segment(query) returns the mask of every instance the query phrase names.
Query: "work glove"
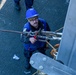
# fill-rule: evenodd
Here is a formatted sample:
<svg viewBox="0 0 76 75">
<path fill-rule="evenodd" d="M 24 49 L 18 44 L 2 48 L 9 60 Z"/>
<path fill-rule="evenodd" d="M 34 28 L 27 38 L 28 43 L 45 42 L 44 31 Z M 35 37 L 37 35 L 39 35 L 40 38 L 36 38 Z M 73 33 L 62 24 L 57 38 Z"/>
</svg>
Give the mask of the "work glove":
<svg viewBox="0 0 76 75">
<path fill-rule="evenodd" d="M 54 45 L 54 47 L 56 49 L 52 49 L 50 53 L 54 58 L 55 54 L 59 51 L 56 50 L 59 48 L 59 44 L 58 44 Z"/>
</svg>

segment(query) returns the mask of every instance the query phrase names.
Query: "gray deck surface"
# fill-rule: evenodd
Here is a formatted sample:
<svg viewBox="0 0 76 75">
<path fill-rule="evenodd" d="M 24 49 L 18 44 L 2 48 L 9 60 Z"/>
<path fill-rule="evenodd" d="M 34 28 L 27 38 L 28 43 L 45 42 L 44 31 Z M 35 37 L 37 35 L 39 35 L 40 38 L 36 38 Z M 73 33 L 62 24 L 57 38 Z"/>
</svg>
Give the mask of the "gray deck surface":
<svg viewBox="0 0 76 75">
<path fill-rule="evenodd" d="M 0 75 L 27 75 L 25 74 L 24 73 L 25 69 L 24 65 L 25 67 L 25 59 L 23 53 L 23 45 L 21 41 L 20 40 L 20 34 L 11 33 L 5 32 L 0 32 Z M 34 3 L 33 7 L 38 11 L 40 15 L 38 16 L 45 19 L 48 23 L 52 31 L 55 31 L 60 28 L 64 25 L 65 18 L 68 5 L 67 1 L 65 0 L 35 0 Z M 25 18 L 25 14 L 26 10 L 24 0 L 21 0 L 20 5 L 21 3 L 21 11 L 17 11 L 14 7 L 14 3 L 13 0 L 6 0 L 6 2 L 2 8 L 0 10 L 0 29 L 14 30 L 21 31 L 22 31 L 22 29 L 24 25 L 26 22 Z M 20 59 L 21 60 L 14 60 L 13 57 L 15 53 Z M 51 42 L 54 46 L 54 44 L 58 42 L 59 41 L 53 41 Z M 48 50 L 47 52 L 47 56 L 48 54 L 50 57 L 49 52 L 51 50 Z M 33 74 L 35 71 L 32 67 L 32 70 L 31 68 Z M 0 4 L 1 6 L 1 1 L 5 1 L 4 0 L 0 0 Z M 32 75 L 31 73 L 30 75 Z"/>
</svg>

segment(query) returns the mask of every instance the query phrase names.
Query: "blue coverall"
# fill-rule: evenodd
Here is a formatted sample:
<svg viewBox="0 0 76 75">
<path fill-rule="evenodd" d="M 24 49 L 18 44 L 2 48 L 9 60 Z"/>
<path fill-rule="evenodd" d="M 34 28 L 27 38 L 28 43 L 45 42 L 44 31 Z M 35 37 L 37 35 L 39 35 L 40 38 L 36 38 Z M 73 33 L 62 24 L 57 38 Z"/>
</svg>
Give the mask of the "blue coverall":
<svg viewBox="0 0 76 75">
<path fill-rule="evenodd" d="M 31 37 L 23 35 L 24 49 L 24 55 L 26 59 L 25 67 L 28 69 L 30 66 L 29 61 L 32 54 L 36 52 L 40 52 L 44 54 L 45 54 L 45 51 L 46 43 L 44 42 L 37 41 L 33 44 L 31 44 L 30 40 L 29 42 L 29 38 Z M 40 29 L 40 27 L 42 31 L 44 28 L 44 31 L 50 31 L 50 29 L 48 25 L 45 20 L 44 20 L 40 18 L 37 20 L 39 20 L 39 24 L 37 25 L 39 25 L 37 29 L 33 28 L 28 21 L 24 26 L 23 31 L 26 27 L 26 31 L 30 32 L 28 31 L 32 30 L 30 31 L 36 31 Z"/>
</svg>

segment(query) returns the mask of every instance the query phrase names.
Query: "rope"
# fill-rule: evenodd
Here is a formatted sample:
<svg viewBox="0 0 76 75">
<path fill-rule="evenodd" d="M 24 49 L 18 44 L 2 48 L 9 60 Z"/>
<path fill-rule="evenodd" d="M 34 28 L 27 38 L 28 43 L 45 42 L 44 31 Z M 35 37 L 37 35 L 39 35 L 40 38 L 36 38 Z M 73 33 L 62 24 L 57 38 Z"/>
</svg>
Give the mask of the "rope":
<svg viewBox="0 0 76 75">
<path fill-rule="evenodd" d="M 65 27 L 62 27 L 57 30 L 54 32 L 57 32 L 64 28 Z"/>
<path fill-rule="evenodd" d="M 51 44 L 46 40 L 40 40 L 38 41 L 46 42 L 52 49 L 57 50 L 51 45 L 53 44 Z"/>
<path fill-rule="evenodd" d="M 50 44 L 46 39 L 46 43 L 50 46 L 51 46 L 52 49 L 57 50 L 51 45 L 53 44 Z"/>
<path fill-rule="evenodd" d="M 39 71 L 38 69 L 36 72 L 31 75 L 33 75 L 37 74 Z"/>
<path fill-rule="evenodd" d="M 1 32 L 6 32 L 17 33 L 22 34 L 23 32 L 11 30 L 2 30 L 0 29 Z"/>
</svg>

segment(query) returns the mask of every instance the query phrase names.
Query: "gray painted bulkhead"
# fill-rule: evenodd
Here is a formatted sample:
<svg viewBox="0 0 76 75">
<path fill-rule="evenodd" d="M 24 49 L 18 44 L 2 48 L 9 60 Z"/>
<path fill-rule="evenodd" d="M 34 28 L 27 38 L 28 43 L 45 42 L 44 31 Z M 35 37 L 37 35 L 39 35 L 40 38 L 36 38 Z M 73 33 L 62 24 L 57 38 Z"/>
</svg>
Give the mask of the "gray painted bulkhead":
<svg viewBox="0 0 76 75">
<path fill-rule="evenodd" d="M 60 47 L 59 47 L 57 59 L 62 61 L 64 64 L 65 65 L 66 65 L 75 70 L 76 70 L 76 0 L 70 0 L 70 1 L 69 5 L 68 10 L 65 21 L 64 26 L 62 39 L 60 43 Z"/>
</svg>

